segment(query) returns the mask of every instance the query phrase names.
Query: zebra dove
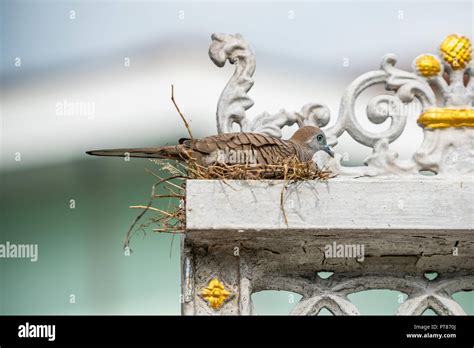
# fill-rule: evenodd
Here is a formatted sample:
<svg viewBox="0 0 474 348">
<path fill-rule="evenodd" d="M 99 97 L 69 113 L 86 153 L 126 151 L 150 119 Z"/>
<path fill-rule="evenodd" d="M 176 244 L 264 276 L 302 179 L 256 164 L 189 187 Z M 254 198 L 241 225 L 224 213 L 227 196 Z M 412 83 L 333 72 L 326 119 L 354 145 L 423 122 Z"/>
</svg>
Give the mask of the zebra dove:
<svg viewBox="0 0 474 348">
<path fill-rule="evenodd" d="M 296 131 L 288 141 L 267 135 L 256 133 L 230 133 L 211 136 L 200 139 L 180 139 L 178 145 L 149 148 L 121 149 L 115 149 L 88 151 L 88 155 L 107 156 L 172 159 L 186 161 L 191 155 L 200 165 L 207 166 L 216 163 L 234 164 L 239 163 L 264 164 L 280 164 L 282 159 L 295 157 L 304 162 L 312 160 L 314 154 L 318 151 L 324 151 L 333 157 L 334 153 L 327 143 L 325 135 L 320 128 L 312 126 L 304 126 Z"/>
</svg>

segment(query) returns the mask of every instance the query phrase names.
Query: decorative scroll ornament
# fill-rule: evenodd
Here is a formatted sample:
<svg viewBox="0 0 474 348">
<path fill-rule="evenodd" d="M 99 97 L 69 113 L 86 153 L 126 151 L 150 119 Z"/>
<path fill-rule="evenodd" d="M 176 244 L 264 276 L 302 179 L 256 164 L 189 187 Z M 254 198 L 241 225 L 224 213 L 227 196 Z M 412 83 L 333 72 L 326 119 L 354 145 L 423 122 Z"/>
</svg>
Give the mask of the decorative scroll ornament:
<svg viewBox="0 0 474 348">
<path fill-rule="evenodd" d="M 215 310 L 219 310 L 223 304 L 230 295 L 230 292 L 226 290 L 224 286 L 218 279 L 214 278 L 209 283 L 207 287 L 202 290 L 201 295 L 205 300 L 207 300 L 211 308 Z"/>
<path fill-rule="evenodd" d="M 423 54 L 413 60 L 413 73 L 395 68 L 396 56 L 389 54 L 383 58 L 380 70 L 368 72 L 355 79 L 347 88 L 341 100 L 339 116 L 335 125 L 325 130 L 330 145 L 337 145 L 337 138 L 346 132 L 358 142 L 373 149 L 373 153 L 365 160 L 365 167 L 345 167 L 341 165 L 342 156 L 338 153 L 333 160 L 323 154 L 322 164 L 340 175 L 361 176 L 396 175 L 417 175 L 421 171 L 430 171 L 440 175 L 472 175 L 474 171 L 474 152 L 472 146 L 474 140 L 473 119 L 474 85 L 474 68 L 470 66 L 472 49 L 468 38 L 452 34 L 441 43 L 439 55 Z M 315 103 L 305 105 L 300 112 L 288 112 L 284 109 L 273 115 L 264 113 L 249 121 L 245 113 L 254 103 L 247 94 L 253 84 L 252 76 L 255 70 L 255 57 L 250 47 L 239 33 L 235 35 L 213 34 L 209 54 L 215 64 L 222 67 L 227 60 L 236 66 L 235 72 L 222 92 L 217 109 L 217 125 L 219 133 L 232 132 L 234 122 L 240 126 L 241 131 L 264 133 L 281 138 L 281 128 L 295 124 L 300 127 L 304 125 L 327 126 L 330 118 L 329 108 L 323 104 Z M 389 144 L 399 138 L 405 129 L 408 114 L 406 106 L 415 102 L 422 106 L 418 124 L 423 127 L 424 141 L 409 160 L 401 161 L 397 153 L 389 149 Z M 367 104 L 366 113 L 370 122 L 380 124 L 390 119 L 391 123 L 388 129 L 378 133 L 370 132 L 362 127 L 355 114 L 356 99 L 367 89 L 378 84 L 384 84 L 389 94 L 376 96 Z M 433 88 L 439 91 L 440 97 L 436 96 Z"/>
<path fill-rule="evenodd" d="M 254 82 L 252 77 L 255 71 L 255 57 L 253 51 L 241 35 L 213 34 L 209 54 L 212 61 L 219 67 L 223 67 L 227 60 L 236 66 L 234 73 L 222 92 L 218 102 L 216 116 L 218 134 L 233 132 L 233 123 L 239 124 L 241 132 L 258 132 L 278 137 L 282 136 L 281 129 L 285 126 L 296 124 L 300 127 L 307 125 L 312 125 L 323 127 L 328 124 L 330 117 L 329 108 L 323 104 L 317 103 L 306 104 L 299 112 L 288 112 L 283 109 L 273 115 L 265 112 L 257 116 L 253 120 L 249 120 L 246 115 L 246 110 L 253 106 L 254 102 L 247 94 Z"/>
</svg>

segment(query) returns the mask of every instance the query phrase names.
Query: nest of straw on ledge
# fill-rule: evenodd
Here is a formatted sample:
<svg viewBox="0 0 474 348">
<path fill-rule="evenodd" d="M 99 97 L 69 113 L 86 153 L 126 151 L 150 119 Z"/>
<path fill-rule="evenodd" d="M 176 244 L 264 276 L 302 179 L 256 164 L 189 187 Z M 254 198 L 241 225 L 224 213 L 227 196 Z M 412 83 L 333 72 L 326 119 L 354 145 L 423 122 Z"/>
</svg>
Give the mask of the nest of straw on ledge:
<svg viewBox="0 0 474 348">
<path fill-rule="evenodd" d="M 231 164 L 218 163 L 205 167 L 200 165 L 194 161 L 190 161 L 187 166 L 187 170 L 189 174 L 190 178 L 197 179 L 234 180 L 280 180 L 291 181 L 314 180 L 326 180 L 331 176 L 330 172 L 318 169 L 313 161 L 303 162 L 294 157 L 282 160 L 280 164 Z"/>
<path fill-rule="evenodd" d="M 233 164 L 217 163 L 207 166 L 202 165 L 192 158 L 188 158 L 186 163 L 167 160 L 150 160 L 159 166 L 160 172 L 165 172 L 167 176 L 161 176 L 151 170 L 146 171 L 158 179 L 157 183 L 153 184 L 150 200 L 147 205 L 138 205 L 129 207 L 143 210 L 134 221 L 127 234 L 124 247 L 128 247 L 131 236 L 136 232 L 140 231 L 145 232 L 146 228 L 153 226 L 153 232 L 182 233 L 186 231 L 185 200 L 185 185 L 187 179 L 202 180 L 256 180 L 280 180 L 284 182 L 281 195 L 281 207 L 286 224 L 287 220 L 284 208 L 284 193 L 288 185 L 296 182 L 310 180 L 319 180 L 324 181 L 332 177 L 331 172 L 317 168 L 314 161 L 302 162 L 295 158 L 284 159 L 280 164 L 267 165 L 253 164 Z M 132 231 L 148 210 L 154 214 L 138 227 L 136 231 Z M 168 209 L 153 208 L 154 203 L 166 203 Z M 158 189 L 166 193 L 157 194 Z"/>
</svg>

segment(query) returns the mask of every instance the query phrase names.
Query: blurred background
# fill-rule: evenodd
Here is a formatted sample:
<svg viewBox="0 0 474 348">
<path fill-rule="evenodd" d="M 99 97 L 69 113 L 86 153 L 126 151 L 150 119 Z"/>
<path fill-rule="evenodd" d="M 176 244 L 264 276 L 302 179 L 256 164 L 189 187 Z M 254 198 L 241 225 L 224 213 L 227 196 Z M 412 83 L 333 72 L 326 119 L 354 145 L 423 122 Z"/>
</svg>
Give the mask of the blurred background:
<svg viewBox="0 0 474 348">
<path fill-rule="evenodd" d="M 277 1 L 242 2 L 182 1 L 18 1 L 2 0 L 0 10 L 0 96 L 1 100 L 0 165 L 0 243 L 39 244 L 38 262 L 21 259 L 0 259 L 0 314 L 180 314 L 179 236 L 149 232 L 134 236 L 131 256 L 124 255 L 122 245 L 126 231 L 137 214 L 129 205 L 147 203 L 153 179 L 144 168 L 158 169 L 155 164 L 143 159 L 91 158 L 84 154 L 86 150 L 103 148 L 157 146 L 171 143 L 188 134 L 170 100 L 170 86 L 174 83 L 177 102 L 188 119 L 196 138 L 216 133 L 215 110 L 220 93 L 233 72 L 233 66 L 215 67 L 207 55 L 212 32 L 240 33 L 251 43 L 257 58 L 255 84 L 250 93 L 256 104 L 246 113 L 251 117 L 265 111 L 273 113 L 282 108 L 295 112 L 308 102 L 323 102 L 331 108 L 331 124 L 336 121 L 341 94 L 351 81 L 364 72 L 377 69 L 386 53 L 397 53 L 399 67 L 410 70 L 412 60 L 421 53 L 434 53 L 445 35 L 456 33 L 473 37 L 473 3 L 469 1 L 390 1 L 293 2 Z M 405 296 L 397 291 L 373 290 L 349 296 L 363 314 L 393 314 Z M 301 296 L 286 292 L 266 291 L 252 295 L 259 314 L 287 314 Z M 406 132 L 392 145 L 402 158 L 411 156 L 421 141 L 421 131 L 416 124 L 416 115 L 411 115 Z M 370 151 L 344 135 L 335 151 L 347 154 L 347 165 L 361 164 Z M 460 292 L 454 296 L 468 314 L 474 314 L 473 294 Z M 375 126 L 366 120 L 360 122 L 370 129 L 383 130 L 390 122 Z M 284 135 L 288 138 L 294 129 L 286 129 Z M 360 106 L 361 118 L 365 106 Z"/>
</svg>

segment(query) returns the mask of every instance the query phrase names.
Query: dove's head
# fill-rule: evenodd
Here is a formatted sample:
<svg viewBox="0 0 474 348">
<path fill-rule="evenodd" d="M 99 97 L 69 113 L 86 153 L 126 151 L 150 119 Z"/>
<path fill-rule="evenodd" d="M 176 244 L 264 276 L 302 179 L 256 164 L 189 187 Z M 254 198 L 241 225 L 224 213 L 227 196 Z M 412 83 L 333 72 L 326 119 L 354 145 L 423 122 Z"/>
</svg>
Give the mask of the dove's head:
<svg viewBox="0 0 474 348">
<path fill-rule="evenodd" d="M 315 153 L 319 151 L 323 151 L 327 153 L 332 157 L 334 157 L 334 152 L 331 148 L 327 143 L 326 137 L 324 133 L 320 128 L 312 126 L 304 126 L 297 130 L 294 134 L 290 140 L 302 145 L 309 147 Z"/>
</svg>

